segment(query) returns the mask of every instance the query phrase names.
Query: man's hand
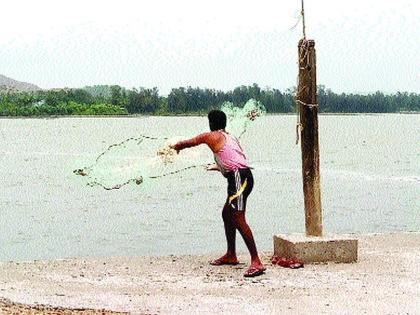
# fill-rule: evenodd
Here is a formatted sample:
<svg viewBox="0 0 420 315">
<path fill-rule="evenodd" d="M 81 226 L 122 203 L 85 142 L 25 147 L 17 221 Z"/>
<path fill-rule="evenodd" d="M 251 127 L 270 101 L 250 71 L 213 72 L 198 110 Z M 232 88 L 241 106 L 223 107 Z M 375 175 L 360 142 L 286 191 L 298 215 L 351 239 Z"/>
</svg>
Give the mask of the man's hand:
<svg viewBox="0 0 420 315">
<path fill-rule="evenodd" d="M 220 171 L 220 170 L 217 164 L 214 163 L 214 164 L 207 165 L 206 170 L 209 171 Z"/>
<path fill-rule="evenodd" d="M 180 150 L 178 149 L 177 148 L 177 143 L 175 144 L 170 144 L 169 147 L 170 148 L 176 151 L 176 152 L 178 155 Z"/>
</svg>

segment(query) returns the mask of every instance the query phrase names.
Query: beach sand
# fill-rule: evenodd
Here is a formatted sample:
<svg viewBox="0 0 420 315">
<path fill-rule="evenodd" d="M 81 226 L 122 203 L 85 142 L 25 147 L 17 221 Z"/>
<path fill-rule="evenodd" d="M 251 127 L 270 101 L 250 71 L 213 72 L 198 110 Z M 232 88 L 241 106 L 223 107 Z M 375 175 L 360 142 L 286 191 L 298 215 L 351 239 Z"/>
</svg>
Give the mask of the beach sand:
<svg viewBox="0 0 420 315">
<path fill-rule="evenodd" d="M 214 267 L 207 263 L 218 255 L 115 258 L 76 259 L 24 262 L 6 262 L 0 264 L 0 314 L 116 314 L 112 312 L 126 312 L 136 314 L 216 314 L 221 313 L 240 314 L 420 314 L 420 233 L 394 233 L 374 235 L 355 235 L 359 240 L 359 262 L 351 264 L 319 264 L 307 265 L 302 269 L 293 270 L 271 265 L 269 258 L 272 252 L 264 252 L 262 256 L 267 268 L 266 273 L 260 277 L 248 279 L 242 277 L 249 260 L 247 254 L 239 255 L 241 265 Z"/>
</svg>

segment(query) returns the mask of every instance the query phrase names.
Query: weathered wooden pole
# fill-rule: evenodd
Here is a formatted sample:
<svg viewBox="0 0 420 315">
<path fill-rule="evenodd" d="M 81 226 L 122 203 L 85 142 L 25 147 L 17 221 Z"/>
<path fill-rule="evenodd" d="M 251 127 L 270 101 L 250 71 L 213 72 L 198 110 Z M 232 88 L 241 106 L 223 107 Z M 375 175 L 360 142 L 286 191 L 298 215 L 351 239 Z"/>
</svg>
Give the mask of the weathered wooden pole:
<svg viewBox="0 0 420 315">
<path fill-rule="evenodd" d="M 297 144 L 300 136 L 301 142 L 303 188 L 304 195 L 305 217 L 306 237 L 303 238 L 299 235 L 287 235 L 281 234 L 273 236 L 274 244 L 274 255 L 288 259 L 301 261 L 306 263 L 319 262 L 357 262 L 358 243 L 357 239 L 347 239 L 330 235 L 326 237 L 322 235 L 322 214 L 320 190 L 319 154 L 318 133 L 318 111 L 316 77 L 315 41 L 306 39 L 304 5 L 304 0 L 302 1 L 303 39 L 298 43 L 299 67 L 299 81 L 296 94 L 296 101 L 299 111 L 297 129 Z"/>
<path fill-rule="evenodd" d="M 304 38 L 299 41 L 298 49 L 299 51 L 299 81 L 296 99 L 299 106 L 300 114 L 300 130 L 302 161 L 302 169 L 305 215 L 306 236 L 322 236 L 322 215 L 320 191 L 319 154 L 318 133 L 318 108 L 317 101 L 316 68 L 315 41 Z"/>
</svg>

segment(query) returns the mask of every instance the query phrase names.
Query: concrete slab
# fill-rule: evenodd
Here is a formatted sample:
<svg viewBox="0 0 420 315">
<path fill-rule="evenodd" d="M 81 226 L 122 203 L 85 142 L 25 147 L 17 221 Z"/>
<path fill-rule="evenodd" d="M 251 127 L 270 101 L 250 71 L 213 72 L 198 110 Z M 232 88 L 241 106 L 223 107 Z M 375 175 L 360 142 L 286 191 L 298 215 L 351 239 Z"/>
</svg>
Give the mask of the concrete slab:
<svg viewBox="0 0 420 315">
<path fill-rule="evenodd" d="M 280 234 L 274 236 L 274 255 L 286 258 L 299 260 L 305 263 L 324 263 L 328 262 L 347 263 L 357 262 L 358 254 L 358 240 L 352 237 L 329 234 L 322 237 L 309 237 L 303 234 Z"/>
</svg>

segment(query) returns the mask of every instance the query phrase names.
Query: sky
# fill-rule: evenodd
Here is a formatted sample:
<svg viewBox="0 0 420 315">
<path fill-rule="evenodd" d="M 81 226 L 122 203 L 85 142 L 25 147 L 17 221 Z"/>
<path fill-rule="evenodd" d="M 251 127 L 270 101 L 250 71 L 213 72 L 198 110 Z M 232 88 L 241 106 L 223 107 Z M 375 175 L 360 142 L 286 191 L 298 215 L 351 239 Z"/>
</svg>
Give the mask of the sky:
<svg viewBox="0 0 420 315">
<path fill-rule="evenodd" d="M 163 95 L 178 86 L 208 87 L 227 91 L 238 86 L 256 83 L 260 86 L 285 90 L 297 84 L 297 44 L 302 35 L 302 23 L 293 28 L 298 21 L 301 5 L 301 0 L 210 0 L 155 0 L 151 1 L 135 0 L 15 0 L 2 3 L 2 15 L 0 21 L 0 73 L 14 79 L 35 84 L 43 88 L 74 87 L 102 84 L 117 84 L 128 88 L 139 87 L 157 87 Z M 380 90 L 386 93 L 404 91 L 420 93 L 420 5 L 418 0 L 305 0 L 307 38 L 315 40 L 317 57 L 317 82 L 339 93 L 368 93 Z"/>
</svg>

